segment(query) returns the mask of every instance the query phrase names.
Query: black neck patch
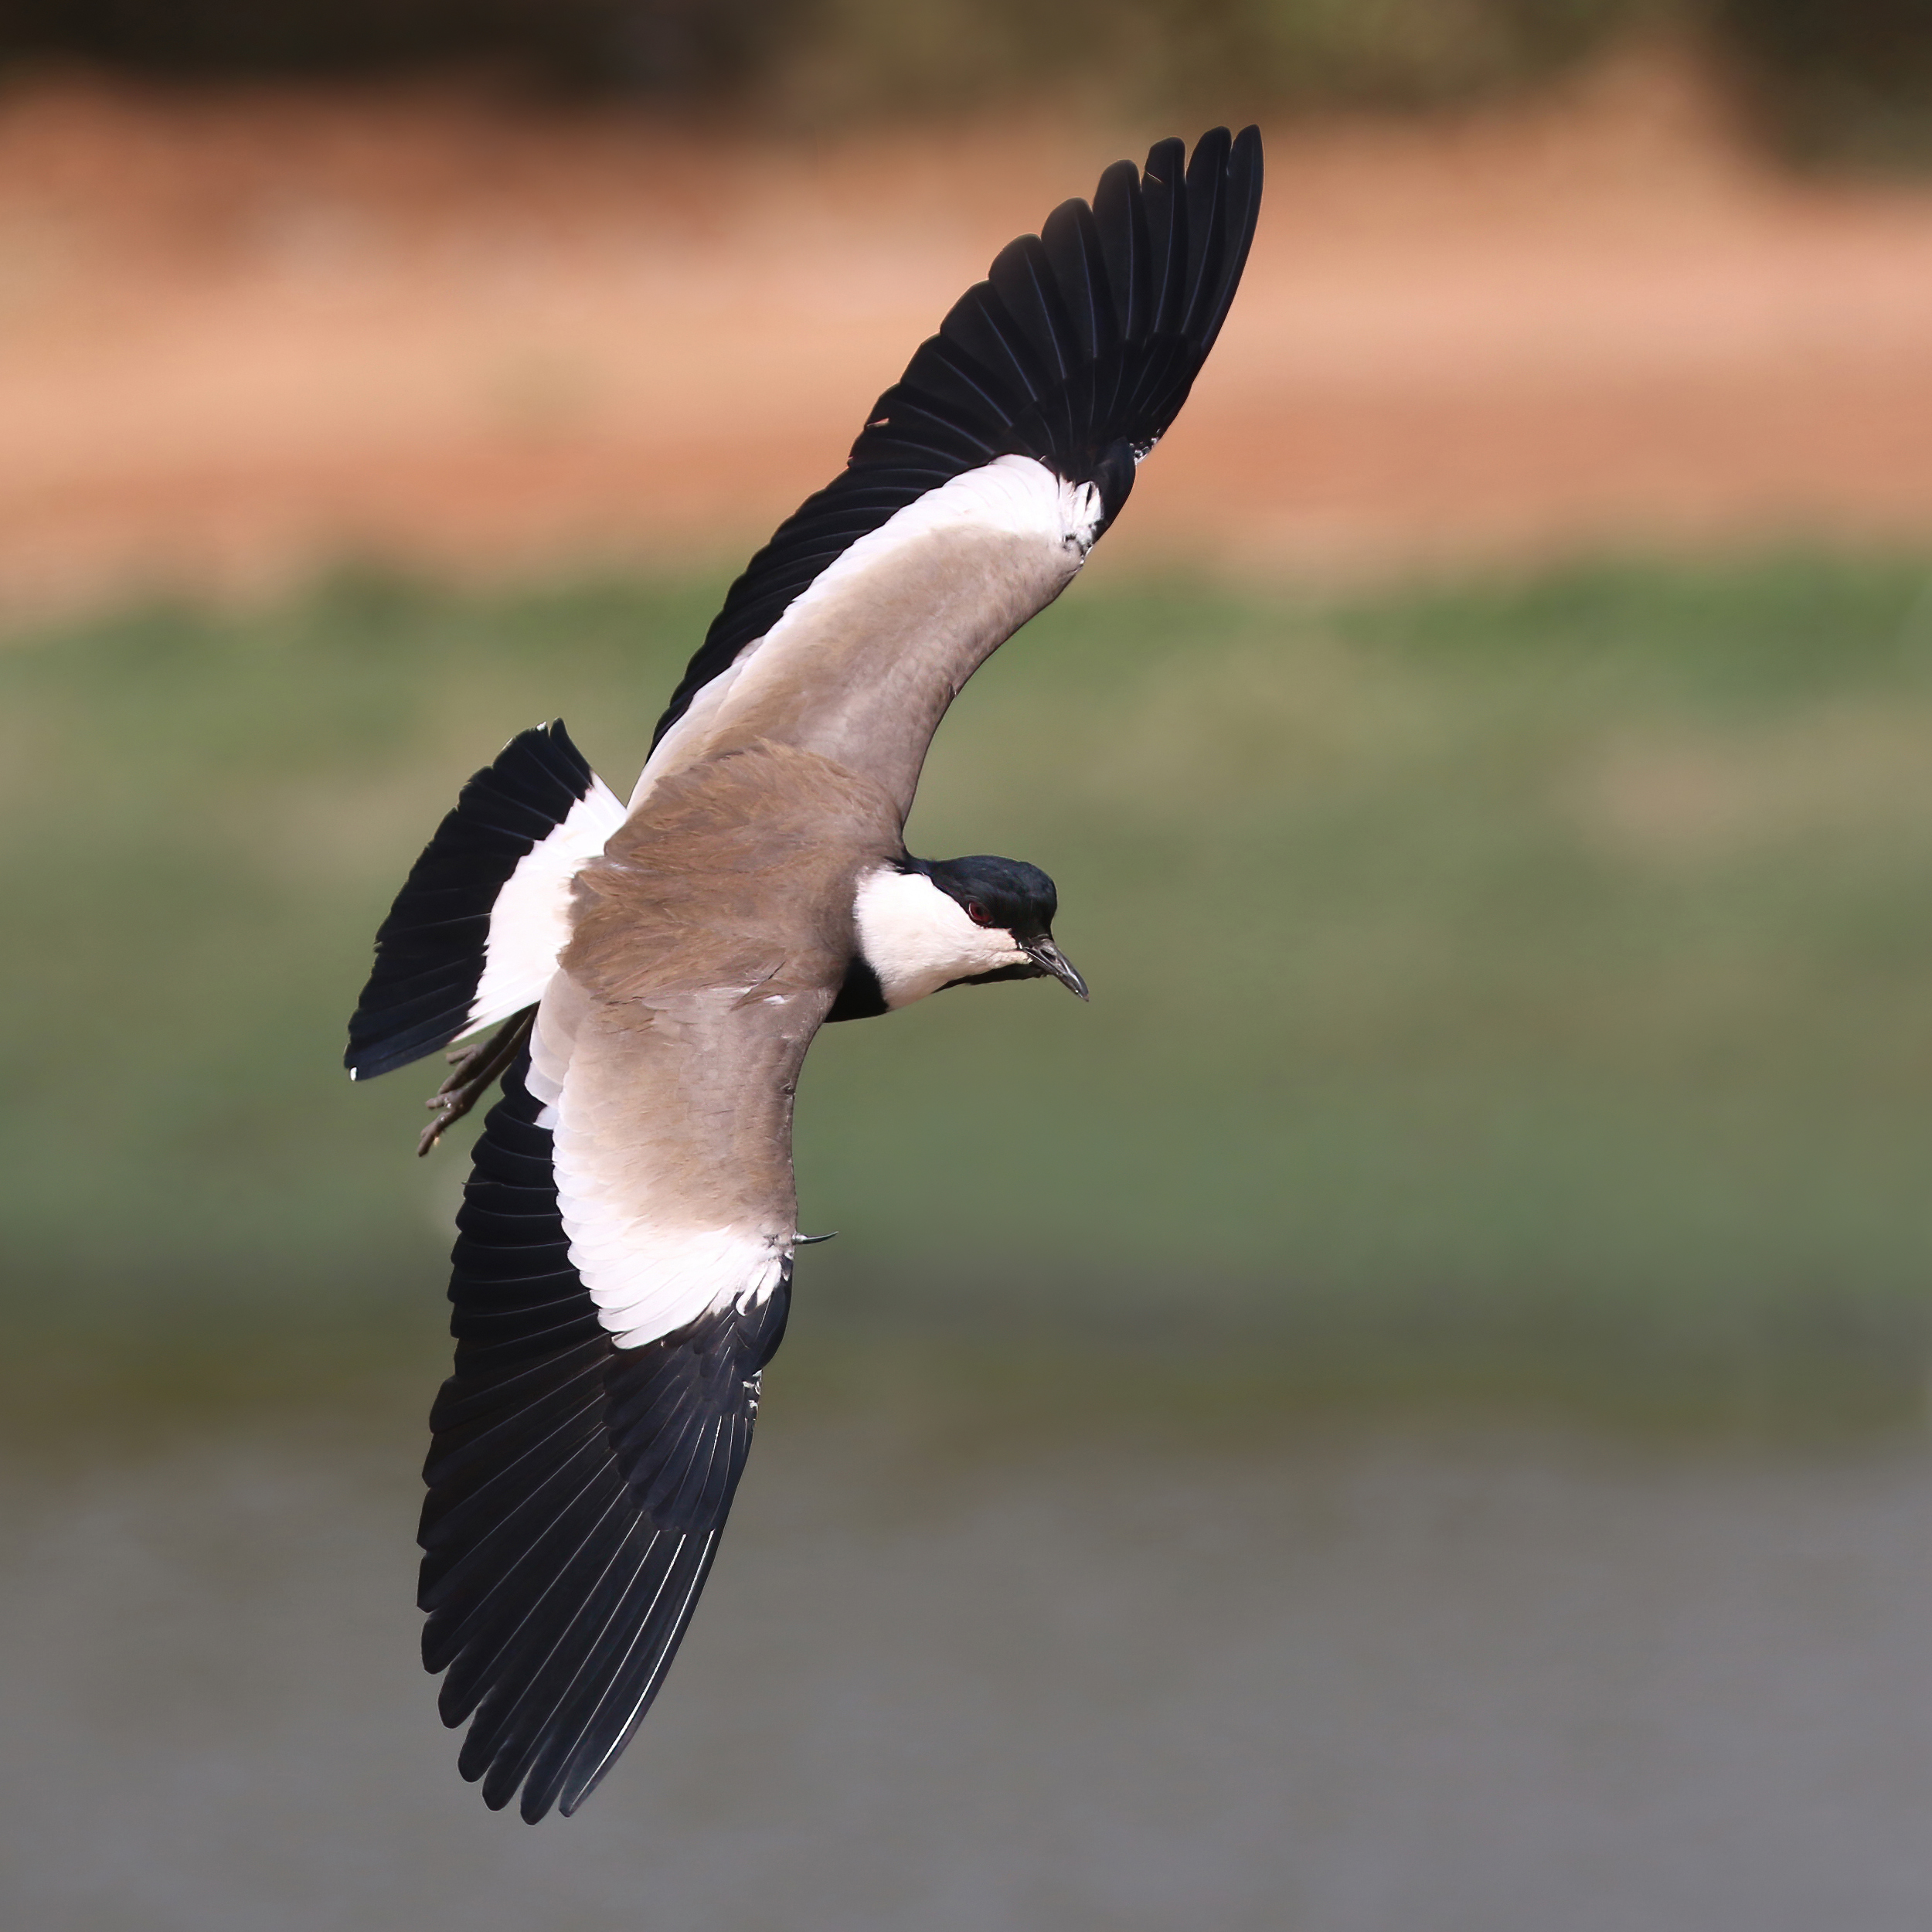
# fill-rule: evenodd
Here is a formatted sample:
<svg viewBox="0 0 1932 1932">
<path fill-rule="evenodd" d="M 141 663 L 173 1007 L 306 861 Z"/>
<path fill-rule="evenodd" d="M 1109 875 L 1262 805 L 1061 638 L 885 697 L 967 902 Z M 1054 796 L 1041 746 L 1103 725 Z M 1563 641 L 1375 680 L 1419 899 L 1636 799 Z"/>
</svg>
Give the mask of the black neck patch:
<svg viewBox="0 0 1932 1932">
<path fill-rule="evenodd" d="M 982 973 L 949 981 L 940 991 L 964 985 L 983 985 L 1047 976 L 1045 968 L 1030 961 L 999 968 Z"/>
<path fill-rule="evenodd" d="M 845 978 L 825 1023 L 883 1015 L 889 1009 L 878 975 L 862 955 L 855 954 L 847 969 Z"/>
</svg>

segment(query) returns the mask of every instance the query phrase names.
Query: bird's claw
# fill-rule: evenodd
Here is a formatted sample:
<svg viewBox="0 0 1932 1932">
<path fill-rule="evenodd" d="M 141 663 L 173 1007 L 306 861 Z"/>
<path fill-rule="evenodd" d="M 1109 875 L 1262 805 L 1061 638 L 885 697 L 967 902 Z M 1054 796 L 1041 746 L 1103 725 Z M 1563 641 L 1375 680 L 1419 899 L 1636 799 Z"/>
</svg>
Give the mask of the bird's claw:
<svg viewBox="0 0 1932 1932">
<path fill-rule="evenodd" d="M 434 1116 L 418 1139 L 417 1157 L 427 1156 L 448 1128 L 468 1114 L 513 1062 L 529 1037 L 536 1012 L 534 1005 L 518 1014 L 491 1036 L 445 1055 L 451 1070 L 434 1094 L 424 1103 Z"/>
</svg>

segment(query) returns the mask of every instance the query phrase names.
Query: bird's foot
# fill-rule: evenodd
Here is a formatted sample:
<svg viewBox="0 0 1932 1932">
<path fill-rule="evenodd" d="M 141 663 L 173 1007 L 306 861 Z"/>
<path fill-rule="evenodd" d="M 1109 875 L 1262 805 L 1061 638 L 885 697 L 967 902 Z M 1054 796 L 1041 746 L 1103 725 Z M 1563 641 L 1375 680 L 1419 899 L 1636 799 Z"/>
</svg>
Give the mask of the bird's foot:
<svg viewBox="0 0 1932 1932">
<path fill-rule="evenodd" d="M 512 1063 L 529 1036 L 536 1009 L 533 1005 L 509 1020 L 492 1036 L 445 1056 L 452 1070 L 434 1096 L 425 1103 L 434 1116 L 420 1138 L 417 1151 L 420 1158 L 429 1153 L 447 1129 L 468 1113 Z"/>
</svg>

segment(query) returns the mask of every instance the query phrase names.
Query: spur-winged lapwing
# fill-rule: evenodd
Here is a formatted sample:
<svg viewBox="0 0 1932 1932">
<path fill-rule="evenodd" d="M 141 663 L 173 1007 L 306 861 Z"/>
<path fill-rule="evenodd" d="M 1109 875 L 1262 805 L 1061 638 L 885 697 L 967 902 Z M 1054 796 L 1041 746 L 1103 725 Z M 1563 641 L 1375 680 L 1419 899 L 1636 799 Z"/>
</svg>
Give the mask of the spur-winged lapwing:
<svg viewBox="0 0 1932 1932">
<path fill-rule="evenodd" d="M 708 1573 L 748 1452 L 761 1379 L 786 1327 L 797 1230 L 790 1124 L 801 1061 L 821 1024 L 880 1014 L 951 986 L 1052 975 L 1084 998 L 1085 985 L 1054 944 L 1055 887 L 1036 867 L 994 857 L 916 860 L 902 835 L 930 737 L 963 683 L 1001 643 L 1065 589 L 1127 498 L 1138 465 L 1174 420 L 1226 315 L 1250 245 L 1261 189 L 1260 141 L 1253 129 L 1155 145 L 1142 172 L 1124 162 L 1001 253 L 875 405 L 841 474 L 784 522 L 734 585 L 672 699 L 628 806 L 594 775 L 558 723 L 524 732 L 465 787 L 393 903 L 350 1033 L 350 1073 L 372 1077 L 461 1041 L 423 1148 L 500 1078 L 459 1214 L 451 1286 L 456 1361 L 432 1413 L 420 1599 L 445 1723 L 470 1724 L 460 1767 L 495 1808 L 519 1792 L 526 1820 L 580 1805 L 614 1762 L 660 1687 Z"/>
</svg>

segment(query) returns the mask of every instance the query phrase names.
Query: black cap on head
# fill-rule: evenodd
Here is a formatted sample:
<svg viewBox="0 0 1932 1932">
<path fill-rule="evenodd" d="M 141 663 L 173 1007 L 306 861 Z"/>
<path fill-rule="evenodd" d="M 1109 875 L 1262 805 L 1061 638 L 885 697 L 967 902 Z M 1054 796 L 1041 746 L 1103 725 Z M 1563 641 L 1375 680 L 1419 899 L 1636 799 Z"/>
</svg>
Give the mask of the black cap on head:
<svg viewBox="0 0 1932 1932">
<path fill-rule="evenodd" d="M 947 861 L 913 861 L 911 865 L 966 909 L 977 923 L 1010 931 L 1021 944 L 1049 935 L 1057 908 L 1057 893 L 1052 879 L 1038 868 L 1026 862 L 979 854 Z"/>
<path fill-rule="evenodd" d="M 908 869 L 920 872 L 961 905 L 975 924 L 1009 933 L 1027 960 L 971 977 L 957 984 L 982 984 L 1004 979 L 1053 976 L 1084 1000 L 1089 996 L 1085 981 L 1059 951 L 1050 929 L 1057 910 L 1057 894 L 1052 879 L 1038 868 L 1022 862 L 979 854 L 948 861 L 909 860 Z"/>
</svg>

